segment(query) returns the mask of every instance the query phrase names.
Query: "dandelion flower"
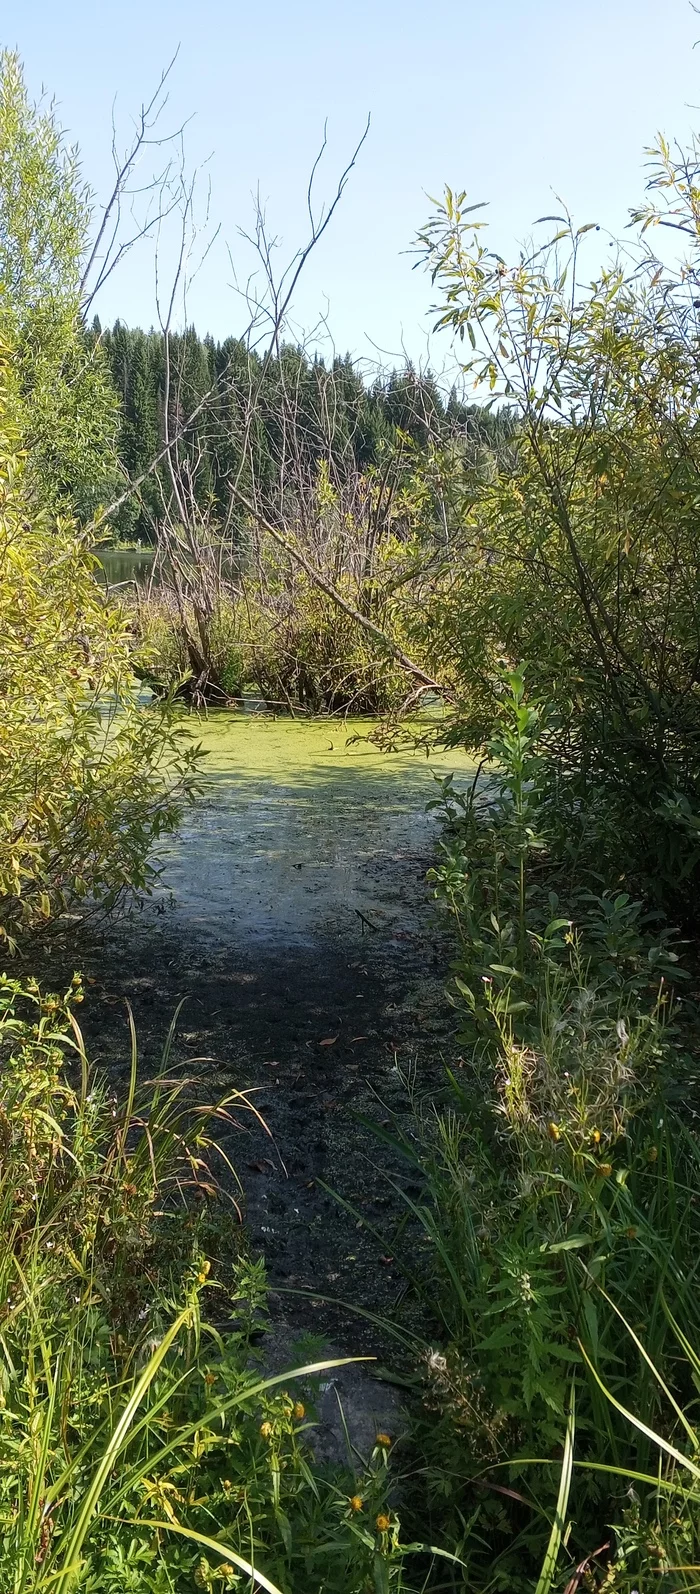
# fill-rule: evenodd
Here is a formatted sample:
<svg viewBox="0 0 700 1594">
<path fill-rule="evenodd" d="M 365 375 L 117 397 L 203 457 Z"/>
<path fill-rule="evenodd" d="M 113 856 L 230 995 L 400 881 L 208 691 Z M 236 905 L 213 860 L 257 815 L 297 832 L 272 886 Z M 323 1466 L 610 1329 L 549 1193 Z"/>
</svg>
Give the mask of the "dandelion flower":
<svg viewBox="0 0 700 1594">
<path fill-rule="evenodd" d="M 355 1513 L 363 1511 L 363 1499 L 358 1495 L 356 1494 L 351 1497 L 349 1502 L 350 1508 Z"/>
</svg>

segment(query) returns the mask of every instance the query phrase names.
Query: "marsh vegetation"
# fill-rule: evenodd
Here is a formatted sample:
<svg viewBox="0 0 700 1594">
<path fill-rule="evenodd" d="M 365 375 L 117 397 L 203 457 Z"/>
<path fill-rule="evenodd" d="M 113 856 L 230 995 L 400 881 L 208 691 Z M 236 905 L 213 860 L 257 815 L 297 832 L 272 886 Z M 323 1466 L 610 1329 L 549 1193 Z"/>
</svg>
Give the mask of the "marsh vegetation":
<svg viewBox="0 0 700 1594">
<path fill-rule="evenodd" d="M 100 219 L 52 110 L 31 104 L 16 55 L 0 56 L 0 927 L 6 970 L 0 984 L 0 1564 L 13 1594 L 263 1588 L 275 1594 L 690 1592 L 700 1567 L 697 902 L 700 873 L 700 705 L 698 151 L 660 143 L 627 240 L 601 261 L 596 229 L 557 217 L 555 235 L 509 263 L 489 248 L 479 209 L 448 189 L 420 237 L 438 327 L 455 340 L 461 379 L 450 394 L 412 368 L 363 379 L 349 360 L 325 361 L 292 340 L 287 316 L 296 277 L 331 220 L 356 157 L 322 217 L 309 202 L 309 242 L 280 278 L 260 214 L 253 234 L 262 273 L 248 328 L 222 345 L 172 326 L 177 282 L 155 333 L 99 326 L 94 295 L 136 237 L 122 233 L 130 174 L 153 129 L 159 97 L 144 111 Z M 316 1425 L 332 1363 L 370 1353 L 403 1405 L 392 1429 L 324 1455 Z M 192 191 L 177 161 L 164 175 L 155 216 L 181 214 L 184 261 L 191 246 Z M 269 1354 L 282 1320 L 301 1351 L 273 1373 Z M 685 254 L 671 264 L 652 247 L 663 225 Z"/>
</svg>

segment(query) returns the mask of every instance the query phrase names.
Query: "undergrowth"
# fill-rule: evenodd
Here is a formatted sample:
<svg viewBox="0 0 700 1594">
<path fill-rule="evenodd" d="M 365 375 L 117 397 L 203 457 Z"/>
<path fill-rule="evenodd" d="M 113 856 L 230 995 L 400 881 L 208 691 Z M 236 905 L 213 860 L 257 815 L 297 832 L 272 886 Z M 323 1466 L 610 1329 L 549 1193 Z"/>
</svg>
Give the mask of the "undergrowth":
<svg viewBox="0 0 700 1594">
<path fill-rule="evenodd" d="M 278 1591 L 282 1594 L 409 1589 L 403 1566 L 413 1547 L 403 1544 L 388 1471 L 391 1437 L 381 1434 L 370 1458 L 349 1452 L 346 1468 L 320 1469 L 308 1442 L 319 1375 L 335 1363 L 317 1362 L 274 1377 L 266 1375 L 257 1346 L 266 1316 L 263 1268 L 232 1247 L 228 1269 L 215 1262 L 222 1227 L 213 1208 L 234 1197 L 233 1168 L 223 1143 L 250 1104 L 237 1091 L 210 1107 L 199 1106 L 189 1083 L 170 1067 L 171 1031 L 157 1078 L 141 1085 L 134 1029 L 130 1089 L 124 1102 L 91 1072 L 74 1012 L 83 995 L 77 976 L 64 996 L 44 995 L 34 981 L 0 980 L 1 1105 L 0 1110 L 0 1586 L 14 1594 L 82 1590 L 97 1594 L 190 1594 L 194 1588 Z"/>
<path fill-rule="evenodd" d="M 700 1587 L 700 1459 L 697 1409 L 700 1390 L 700 1314 L 698 1303 L 700 1157 L 694 1108 L 696 1016 L 678 934 L 626 889 L 607 890 L 600 876 L 572 875 L 543 796 L 547 789 L 545 705 L 528 702 L 522 671 L 505 678 L 499 721 L 471 793 L 461 796 L 447 780 L 436 798 L 447 824 L 433 885 L 454 914 L 459 938 L 449 993 L 457 1015 L 462 1057 L 448 1072 L 444 1100 L 422 1100 L 414 1084 L 414 1130 L 397 1138 L 424 1184 L 420 1199 L 402 1191 L 415 1237 L 403 1263 L 436 1328 L 422 1360 L 422 1402 L 414 1422 L 415 1475 L 412 1502 L 426 1533 L 450 1544 L 460 1562 L 438 1571 L 434 1587 L 483 1594 L 589 1590 L 668 1594 Z"/>
</svg>

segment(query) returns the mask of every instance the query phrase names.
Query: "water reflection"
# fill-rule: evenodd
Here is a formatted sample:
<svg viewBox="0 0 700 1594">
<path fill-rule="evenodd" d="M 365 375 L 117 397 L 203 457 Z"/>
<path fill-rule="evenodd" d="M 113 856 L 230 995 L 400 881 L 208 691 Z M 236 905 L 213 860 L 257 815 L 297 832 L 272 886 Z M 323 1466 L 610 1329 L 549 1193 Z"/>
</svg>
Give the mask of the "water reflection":
<svg viewBox="0 0 700 1594">
<path fill-rule="evenodd" d="M 97 554 L 101 568 L 104 582 L 110 586 L 116 586 L 126 582 L 135 581 L 142 584 L 148 582 L 153 574 L 155 586 L 159 584 L 159 571 L 153 570 L 154 550 L 146 548 L 136 549 L 105 548 L 99 550 Z"/>
</svg>

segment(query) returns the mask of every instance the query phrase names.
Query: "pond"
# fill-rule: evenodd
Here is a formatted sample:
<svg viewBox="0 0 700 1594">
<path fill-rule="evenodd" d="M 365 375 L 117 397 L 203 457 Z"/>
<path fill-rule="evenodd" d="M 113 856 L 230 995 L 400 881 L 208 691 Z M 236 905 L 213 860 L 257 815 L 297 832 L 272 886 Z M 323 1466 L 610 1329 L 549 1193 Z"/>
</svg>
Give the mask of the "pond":
<svg viewBox="0 0 700 1594">
<path fill-rule="evenodd" d="M 423 876 L 438 824 L 425 805 L 437 792 L 436 780 L 453 771 L 466 781 L 473 766 L 460 750 L 383 753 L 368 740 L 372 722 L 332 720 L 312 721 L 268 718 L 222 712 L 200 722 L 195 733 L 205 750 L 202 798 L 188 814 L 178 836 L 164 849 L 162 888 L 153 905 L 160 913 L 166 893 L 180 934 L 246 944 L 309 945 L 319 938 L 340 944 L 380 932 L 383 941 L 424 926 L 430 900 Z"/>
<path fill-rule="evenodd" d="M 404 1210 L 384 1175 L 403 1180 L 406 1170 L 366 1125 L 404 1122 L 410 1134 L 416 1098 L 434 1099 L 445 1086 L 445 1063 L 460 1067 L 455 1015 L 444 995 L 454 948 L 452 922 L 434 901 L 426 873 L 437 852 L 439 820 L 425 811 L 439 778 L 454 770 L 459 784 L 472 779 L 472 764 L 459 752 L 383 754 L 367 740 L 372 723 L 276 719 L 221 711 L 190 726 L 206 751 L 200 799 L 162 850 L 162 878 L 154 894 L 115 925 L 104 939 L 73 953 L 87 980 L 88 999 L 82 1011 L 90 1054 L 123 1083 L 130 1053 L 124 1000 L 133 1007 L 143 1069 L 154 1070 L 176 1006 L 184 1000 L 173 1057 L 208 1098 L 234 1086 L 251 1091 L 270 1133 L 245 1113 L 238 1114 L 225 1149 L 240 1178 L 249 1244 L 265 1258 L 284 1364 L 297 1334 L 310 1331 L 343 1348 L 387 1354 L 374 1323 L 391 1313 L 403 1286 L 386 1244 L 378 1267 L 376 1233 L 390 1230 Z M 367 1220 L 367 1228 L 350 1216 L 344 1201 Z M 371 1315 L 349 1317 L 348 1302 Z M 387 1426 L 389 1412 L 374 1413 Z"/>
</svg>

